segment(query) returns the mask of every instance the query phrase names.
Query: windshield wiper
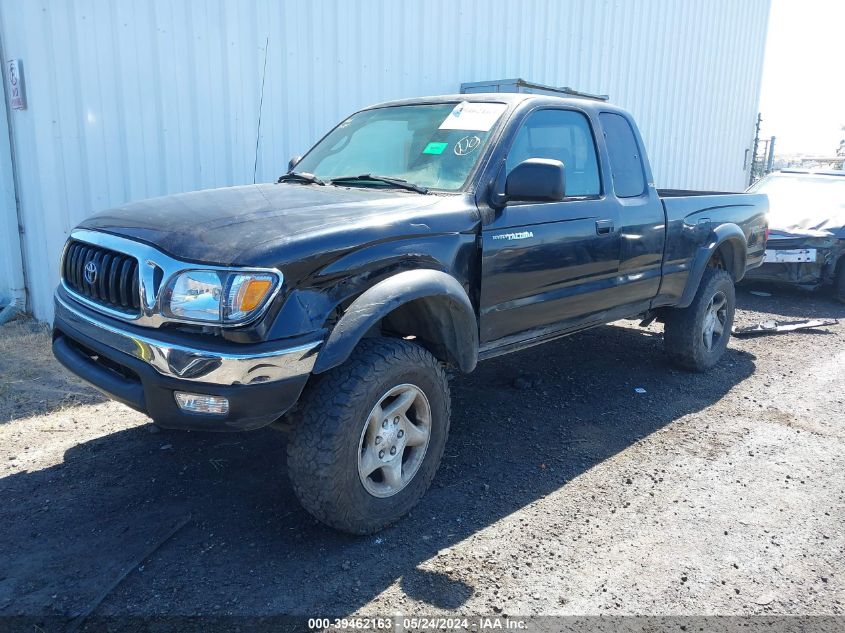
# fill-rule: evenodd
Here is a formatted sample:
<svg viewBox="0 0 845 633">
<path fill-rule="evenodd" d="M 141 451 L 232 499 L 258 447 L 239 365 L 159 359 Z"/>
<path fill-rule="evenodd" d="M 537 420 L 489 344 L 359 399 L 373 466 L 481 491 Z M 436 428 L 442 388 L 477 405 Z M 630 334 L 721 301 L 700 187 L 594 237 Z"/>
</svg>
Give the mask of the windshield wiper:
<svg viewBox="0 0 845 633">
<path fill-rule="evenodd" d="M 356 176 L 345 176 L 329 179 L 330 184 L 347 184 L 355 181 L 376 182 L 384 183 L 408 190 L 417 192 L 423 194 L 427 194 L 429 190 L 425 187 L 409 182 L 403 179 L 369 174 L 364 174 Z"/>
<path fill-rule="evenodd" d="M 279 177 L 277 182 L 280 183 L 289 181 L 300 182 L 308 184 L 326 185 L 326 182 L 320 179 L 313 174 L 306 172 L 289 172 Z"/>
</svg>

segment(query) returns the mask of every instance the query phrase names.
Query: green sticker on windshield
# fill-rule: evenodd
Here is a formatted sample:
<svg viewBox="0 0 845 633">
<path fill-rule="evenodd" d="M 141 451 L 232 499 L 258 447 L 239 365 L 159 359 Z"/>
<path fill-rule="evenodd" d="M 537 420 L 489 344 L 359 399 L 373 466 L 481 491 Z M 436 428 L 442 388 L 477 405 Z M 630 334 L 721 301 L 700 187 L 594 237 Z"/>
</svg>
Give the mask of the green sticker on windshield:
<svg viewBox="0 0 845 633">
<path fill-rule="evenodd" d="M 425 148 L 422 153 L 425 154 L 432 154 L 437 155 L 442 154 L 448 145 L 448 143 L 444 142 L 430 142 Z"/>
</svg>

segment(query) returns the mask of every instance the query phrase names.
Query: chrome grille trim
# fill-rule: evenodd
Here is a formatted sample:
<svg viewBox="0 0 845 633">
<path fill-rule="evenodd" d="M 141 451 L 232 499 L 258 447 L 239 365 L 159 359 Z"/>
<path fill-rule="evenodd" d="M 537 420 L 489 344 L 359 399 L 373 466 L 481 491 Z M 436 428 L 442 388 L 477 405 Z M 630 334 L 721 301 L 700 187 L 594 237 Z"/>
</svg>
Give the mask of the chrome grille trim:
<svg viewBox="0 0 845 633">
<path fill-rule="evenodd" d="M 66 285 L 76 294 L 84 297 L 130 316 L 137 316 L 140 312 L 140 297 L 138 291 L 137 259 L 129 255 L 71 239 L 67 247 L 63 261 L 62 274 Z M 95 274 L 93 283 L 88 280 L 86 273 L 87 267 L 91 267 Z"/>
</svg>

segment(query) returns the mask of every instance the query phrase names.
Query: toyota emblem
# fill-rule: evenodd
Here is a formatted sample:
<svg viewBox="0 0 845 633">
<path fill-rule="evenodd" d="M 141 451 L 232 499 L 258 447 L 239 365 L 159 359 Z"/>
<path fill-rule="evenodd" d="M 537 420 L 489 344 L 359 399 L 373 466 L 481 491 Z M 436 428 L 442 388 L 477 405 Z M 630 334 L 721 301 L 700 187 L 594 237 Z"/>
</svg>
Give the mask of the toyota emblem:
<svg viewBox="0 0 845 633">
<path fill-rule="evenodd" d="M 84 269 L 84 277 L 87 282 L 92 285 L 96 282 L 98 270 L 95 261 L 89 261 L 86 265 Z"/>
</svg>

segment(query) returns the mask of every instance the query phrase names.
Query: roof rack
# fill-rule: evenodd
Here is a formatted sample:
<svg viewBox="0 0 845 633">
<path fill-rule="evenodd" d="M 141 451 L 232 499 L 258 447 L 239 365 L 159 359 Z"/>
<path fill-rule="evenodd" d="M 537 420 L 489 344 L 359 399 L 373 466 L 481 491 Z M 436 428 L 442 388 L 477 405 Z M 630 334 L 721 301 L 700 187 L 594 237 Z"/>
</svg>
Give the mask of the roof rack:
<svg viewBox="0 0 845 633">
<path fill-rule="evenodd" d="M 600 101 L 605 101 L 609 99 L 608 95 L 594 94 L 580 91 L 567 87 L 553 87 L 516 78 L 517 79 L 507 79 L 462 83 L 460 89 L 460 94 L 506 92 L 507 93 L 523 93 L 544 94 L 563 97 L 588 99 Z"/>
</svg>

